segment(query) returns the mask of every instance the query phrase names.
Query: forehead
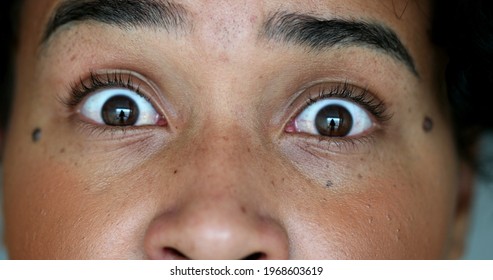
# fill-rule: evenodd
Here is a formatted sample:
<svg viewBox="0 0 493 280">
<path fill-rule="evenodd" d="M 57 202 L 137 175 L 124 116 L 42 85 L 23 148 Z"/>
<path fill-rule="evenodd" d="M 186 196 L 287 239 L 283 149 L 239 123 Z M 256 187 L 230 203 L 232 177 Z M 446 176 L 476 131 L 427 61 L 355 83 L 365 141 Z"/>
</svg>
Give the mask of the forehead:
<svg viewBox="0 0 493 280">
<path fill-rule="evenodd" d="M 305 16 L 326 21 L 335 19 L 376 24 L 384 27 L 398 37 L 389 45 L 397 46 L 406 53 L 403 60 L 413 60 L 410 70 L 416 73 L 416 69 L 423 68 L 429 60 L 430 44 L 427 31 L 429 27 L 430 1 L 424 0 L 375 0 L 371 1 L 361 0 L 342 1 L 338 0 L 311 1 L 226 1 L 156 0 L 152 1 L 134 0 L 93 0 L 89 1 L 69 0 L 47 0 L 43 1 L 27 1 L 24 12 L 24 24 L 21 39 L 22 45 L 28 53 L 32 53 L 39 46 L 50 37 L 62 38 L 66 41 L 73 41 L 73 37 L 65 38 L 59 30 L 66 30 L 65 25 L 78 28 L 85 25 L 76 23 L 91 22 L 86 19 L 82 20 L 73 20 L 50 33 L 50 23 L 54 22 L 54 17 L 60 14 L 60 7 L 68 4 L 95 3 L 95 6 L 103 3 L 114 10 L 123 10 L 123 14 L 114 13 L 111 26 L 116 21 L 127 22 L 135 16 L 131 8 L 136 3 L 154 3 L 178 8 L 180 18 L 187 27 L 185 48 L 193 48 L 207 57 L 225 58 L 238 57 L 249 57 L 245 49 L 259 47 L 256 43 L 266 29 L 267 23 L 278 15 L 284 14 Z M 155 23 L 158 17 L 144 10 L 140 17 Z M 373 46 L 382 49 L 379 45 L 387 42 L 380 40 Z M 291 21 L 291 28 L 297 29 L 297 21 Z M 290 37 L 290 31 L 286 31 L 283 38 Z M 86 11 L 82 9 L 75 12 L 83 15 Z M 176 21 L 176 18 L 168 18 L 164 21 Z M 98 38 L 103 44 L 106 39 Z M 118 40 L 129 40 L 122 37 Z M 145 40 L 152 39 L 148 35 Z M 121 3 L 131 3 L 129 6 Z M 91 40 L 97 39 L 91 35 Z M 120 8 L 126 6 L 126 10 Z"/>
<path fill-rule="evenodd" d="M 193 27 L 193 30 L 209 39 L 223 45 L 232 45 L 243 37 L 247 37 L 257 30 L 262 23 L 275 13 L 297 13 L 308 14 L 324 18 L 340 18 L 344 19 L 378 21 L 391 27 L 405 40 L 406 34 L 411 33 L 417 28 L 422 28 L 424 23 L 427 26 L 430 12 L 430 0 L 347 0 L 343 1 L 337 0 L 283 1 L 272 0 L 268 1 L 215 1 L 205 0 L 201 1 L 181 0 L 156 0 L 152 2 L 171 3 L 178 6 L 184 10 Z M 25 6 L 23 19 L 29 19 L 29 30 L 41 36 L 45 30 L 47 24 L 59 5 L 66 2 L 87 2 L 89 1 L 66 0 L 54 0 L 32 1 L 27 0 Z M 118 0 L 108 1 L 118 3 Z"/>
</svg>

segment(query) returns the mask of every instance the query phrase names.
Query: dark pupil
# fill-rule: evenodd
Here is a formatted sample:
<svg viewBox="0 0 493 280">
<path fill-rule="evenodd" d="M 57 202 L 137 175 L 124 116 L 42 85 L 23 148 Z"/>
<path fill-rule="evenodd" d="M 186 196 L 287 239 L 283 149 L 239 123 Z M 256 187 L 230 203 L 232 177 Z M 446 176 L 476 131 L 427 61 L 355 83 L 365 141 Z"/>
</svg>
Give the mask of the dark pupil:
<svg viewBox="0 0 493 280">
<path fill-rule="evenodd" d="M 135 102 L 130 98 L 126 96 L 114 96 L 106 101 L 102 109 L 102 117 L 105 124 L 112 126 L 127 126 L 134 125 L 137 121 L 139 115 L 139 111 L 137 106 Z"/>
<path fill-rule="evenodd" d="M 337 105 L 329 105 L 320 110 L 316 117 L 315 121 L 316 127 L 319 133 L 324 136 L 337 137 L 343 137 L 348 135 L 351 129 L 353 124 L 353 120 L 350 114 L 347 109 L 341 106 Z"/>
</svg>

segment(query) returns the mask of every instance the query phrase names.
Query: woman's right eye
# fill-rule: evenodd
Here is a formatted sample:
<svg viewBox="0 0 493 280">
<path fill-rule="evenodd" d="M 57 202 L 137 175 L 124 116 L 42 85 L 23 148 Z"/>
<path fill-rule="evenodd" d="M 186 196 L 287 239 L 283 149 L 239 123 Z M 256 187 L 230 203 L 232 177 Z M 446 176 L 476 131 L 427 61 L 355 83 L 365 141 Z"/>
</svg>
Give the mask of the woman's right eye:
<svg viewBox="0 0 493 280">
<path fill-rule="evenodd" d="M 90 95 L 81 105 L 79 112 L 84 118 L 101 125 L 116 126 L 124 127 L 135 126 L 158 125 L 161 119 L 161 117 L 154 108 L 152 104 L 145 98 L 133 90 L 116 88 L 100 90 Z"/>
</svg>

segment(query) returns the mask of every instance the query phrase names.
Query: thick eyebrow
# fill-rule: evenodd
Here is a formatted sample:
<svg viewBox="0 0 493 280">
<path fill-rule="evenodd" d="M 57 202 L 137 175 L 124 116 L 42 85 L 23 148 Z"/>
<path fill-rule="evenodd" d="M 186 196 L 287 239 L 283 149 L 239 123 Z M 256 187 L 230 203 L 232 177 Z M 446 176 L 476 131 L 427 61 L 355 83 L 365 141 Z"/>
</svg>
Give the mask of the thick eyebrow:
<svg viewBox="0 0 493 280">
<path fill-rule="evenodd" d="M 392 29 L 381 24 L 361 21 L 354 21 L 338 19 L 323 19 L 309 15 L 294 13 L 276 13 L 266 21 L 260 33 L 260 37 L 279 42 L 290 43 L 307 47 L 314 50 L 325 50 L 323 49 L 339 46 L 360 46 L 369 47 L 383 52 L 403 63 L 415 76 L 419 77 L 414 61 L 406 48 Z"/>
<path fill-rule="evenodd" d="M 90 21 L 90 20 L 118 26 L 123 28 L 140 27 L 163 28 L 168 31 L 175 29 L 184 28 L 189 23 L 186 9 L 182 6 L 171 1 L 159 0 L 65 0 L 56 8 L 54 13 L 46 28 L 43 38 L 42 43 L 47 42 L 52 35 L 61 27 L 70 23 L 77 22 Z"/>
</svg>

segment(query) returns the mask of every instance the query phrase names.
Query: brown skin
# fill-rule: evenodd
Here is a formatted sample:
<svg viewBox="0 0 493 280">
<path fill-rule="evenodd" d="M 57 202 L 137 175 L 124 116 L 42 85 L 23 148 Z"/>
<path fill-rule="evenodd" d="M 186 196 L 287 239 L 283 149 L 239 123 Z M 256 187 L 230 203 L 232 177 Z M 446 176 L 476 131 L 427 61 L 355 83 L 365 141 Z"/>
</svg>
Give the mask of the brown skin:
<svg viewBox="0 0 493 280">
<path fill-rule="evenodd" d="M 17 259 L 127 259 L 150 258 L 239 259 L 255 254 L 266 259 L 360 259 L 455 258 L 460 256 L 468 210 L 466 204 L 472 179 L 458 156 L 453 139 L 451 124 L 444 101 L 443 60 L 428 38 L 430 6 L 427 1 L 411 1 L 403 14 L 406 1 L 337 1 L 182 1 L 194 21 L 193 32 L 183 37 L 173 36 L 163 31 L 137 28 L 126 31 L 103 24 L 87 22 L 59 30 L 44 49 L 38 48 L 43 30 L 58 0 L 26 2 L 17 58 L 16 97 L 4 155 L 6 242 L 11 257 Z M 401 63 L 375 50 L 359 47 L 341 48 L 319 53 L 306 53 L 304 49 L 258 40 L 258 31 L 267 16 L 278 10 L 348 18 L 361 18 L 386 24 L 396 32 L 414 58 L 420 77 L 416 77 Z M 89 70 L 124 69 L 140 74 L 156 86 L 146 91 L 157 111 L 165 116 L 168 125 L 142 127 L 126 131 L 98 129 L 82 122 L 79 114 L 58 100 L 69 96 L 69 86 L 88 76 Z M 368 132 L 368 142 L 357 135 L 352 143 L 343 138 L 320 142 L 318 136 L 287 131 L 286 127 L 306 105 L 307 95 L 292 99 L 302 87 L 320 80 L 366 88 L 387 105 L 391 119 Z M 39 141 L 33 143 L 32 134 L 37 127 L 43 130 Z M 422 130 L 425 117 L 433 121 L 430 131 Z"/>
</svg>

